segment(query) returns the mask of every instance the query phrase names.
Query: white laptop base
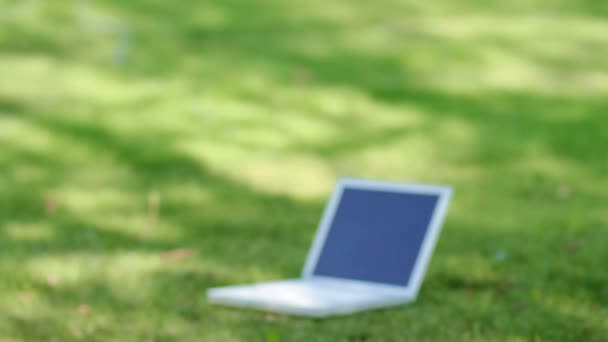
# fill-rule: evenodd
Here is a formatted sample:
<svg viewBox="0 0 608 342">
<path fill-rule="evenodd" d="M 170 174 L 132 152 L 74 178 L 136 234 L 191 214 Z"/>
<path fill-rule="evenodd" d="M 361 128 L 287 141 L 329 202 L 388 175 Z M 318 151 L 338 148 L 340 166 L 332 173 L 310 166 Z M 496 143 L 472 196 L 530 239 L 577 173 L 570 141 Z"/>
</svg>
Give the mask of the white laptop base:
<svg viewBox="0 0 608 342">
<path fill-rule="evenodd" d="M 359 311 L 408 303 L 415 300 L 402 290 L 391 286 L 340 279 L 321 277 L 309 277 L 307 278 L 287 280 L 249 285 L 209 289 L 207 293 L 209 302 L 233 306 L 247 307 L 287 314 L 312 317 L 324 317 L 332 315 L 344 315 L 354 313 Z"/>
</svg>

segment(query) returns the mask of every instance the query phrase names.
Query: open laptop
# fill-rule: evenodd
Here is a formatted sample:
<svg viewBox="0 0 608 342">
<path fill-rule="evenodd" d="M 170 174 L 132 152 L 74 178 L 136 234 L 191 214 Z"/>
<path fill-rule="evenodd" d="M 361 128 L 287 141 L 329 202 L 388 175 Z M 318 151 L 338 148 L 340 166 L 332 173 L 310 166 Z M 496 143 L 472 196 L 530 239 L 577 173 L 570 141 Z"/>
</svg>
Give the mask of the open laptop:
<svg viewBox="0 0 608 342">
<path fill-rule="evenodd" d="M 256 284 L 208 289 L 207 295 L 209 302 L 232 306 L 247 307 L 287 314 L 316 317 L 346 314 L 369 309 L 405 304 L 415 300 L 446 214 L 452 191 L 450 187 L 426 185 L 402 184 L 354 179 L 342 179 L 338 183 L 325 211 L 300 278 Z"/>
</svg>

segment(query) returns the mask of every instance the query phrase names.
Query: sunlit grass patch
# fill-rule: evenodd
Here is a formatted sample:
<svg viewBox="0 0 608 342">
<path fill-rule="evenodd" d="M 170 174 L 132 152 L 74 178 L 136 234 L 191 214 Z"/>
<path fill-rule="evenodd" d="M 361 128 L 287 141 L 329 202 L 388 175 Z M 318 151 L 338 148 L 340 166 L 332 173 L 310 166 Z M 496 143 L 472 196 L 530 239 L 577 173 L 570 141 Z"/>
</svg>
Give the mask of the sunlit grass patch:
<svg viewBox="0 0 608 342">
<path fill-rule="evenodd" d="M 54 237 L 54 232 L 51 226 L 47 224 L 39 222 L 35 223 L 28 222 L 26 223 L 16 222 L 14 223 L 10 223 L 5 226 L 3 230 L 6 237 L 9 239 L 20 241 L 40 241 L 38 240 L 47 241 Z"/>
</svg>

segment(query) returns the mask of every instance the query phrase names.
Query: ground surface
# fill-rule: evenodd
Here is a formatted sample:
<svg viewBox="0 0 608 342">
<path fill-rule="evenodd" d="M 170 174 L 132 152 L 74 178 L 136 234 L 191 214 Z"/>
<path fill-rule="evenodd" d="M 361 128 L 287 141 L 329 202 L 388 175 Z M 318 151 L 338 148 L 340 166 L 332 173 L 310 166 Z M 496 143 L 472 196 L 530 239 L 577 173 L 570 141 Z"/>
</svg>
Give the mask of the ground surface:
<svg viewBox="0 0 608 342">
<path fill-rule="evenodd" d="M 139 340 L 395 341 L 410 340 L 608 340 L 608 176 L 608 8 L 603 1 L 320 1 L 118 1 L 86 1 L 0 0 L 0 336 L 2 341 Z M 453 204 L 418 302 L 410 306 L 320 321 L 288 318 L 255 312 L 212 307 L 204 301 L 206 287 L 298 276 L 322 209 L 336 177 L 341 175 L 450 184 L 456 189 Z"/>
</svg>

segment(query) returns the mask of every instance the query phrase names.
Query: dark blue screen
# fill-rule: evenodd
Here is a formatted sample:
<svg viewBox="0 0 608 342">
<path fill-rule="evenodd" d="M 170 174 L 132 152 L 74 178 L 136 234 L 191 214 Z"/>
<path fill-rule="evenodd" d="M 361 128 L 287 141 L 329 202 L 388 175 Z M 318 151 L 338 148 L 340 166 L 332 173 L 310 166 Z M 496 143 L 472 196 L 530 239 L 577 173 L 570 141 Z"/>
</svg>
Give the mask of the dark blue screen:
<svg viewBox="0 0 608 342">
<path fill-rule="evenodd" d="M 340 202 L 314 272 L 316 275 L 367 281 L 403 286 L 407 285 L 428 227 L 439 196 L 353 189 L 345 189 Z"/>
</svg>

